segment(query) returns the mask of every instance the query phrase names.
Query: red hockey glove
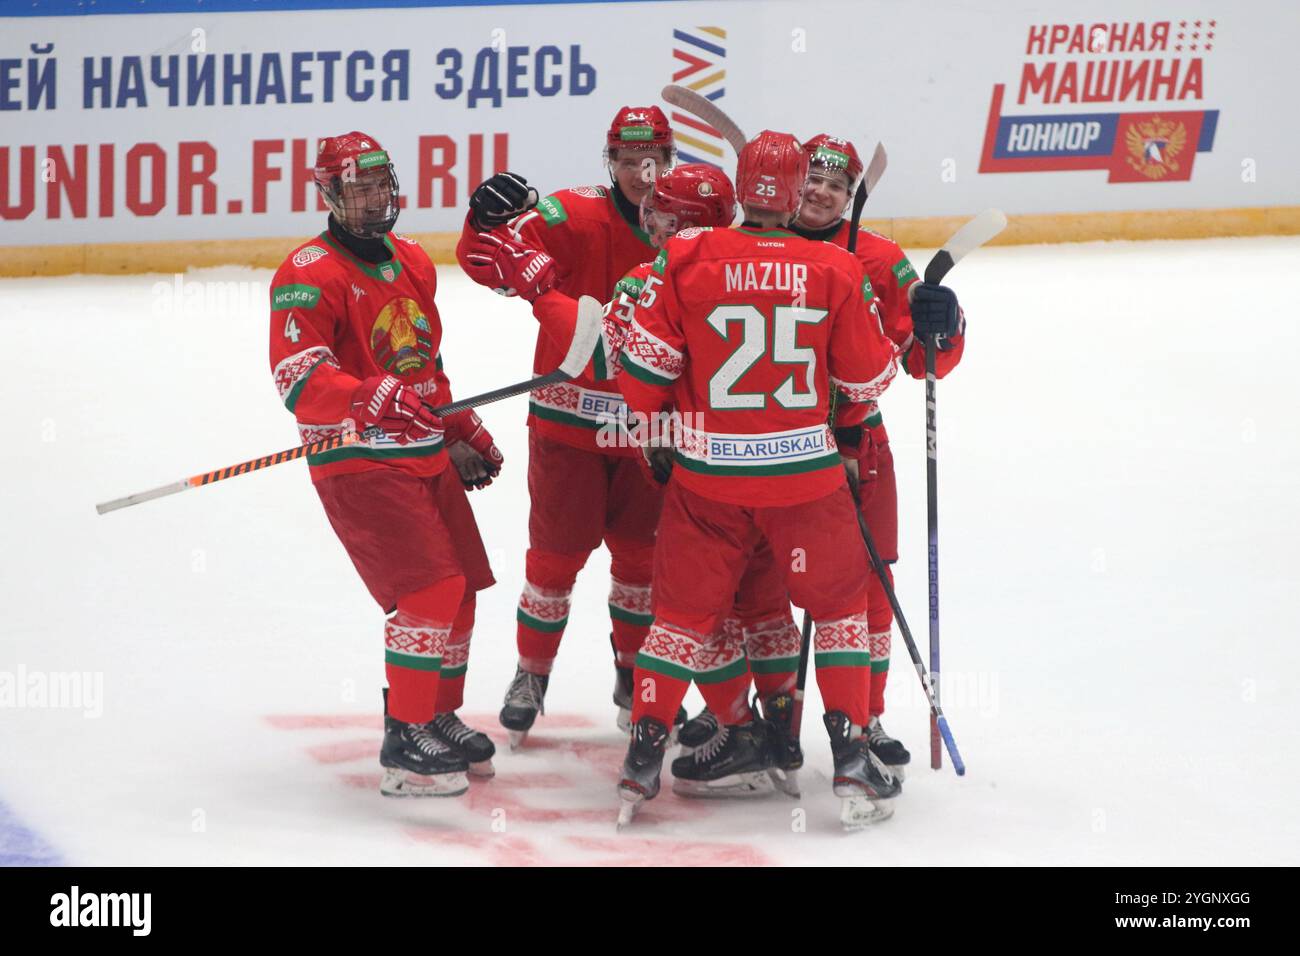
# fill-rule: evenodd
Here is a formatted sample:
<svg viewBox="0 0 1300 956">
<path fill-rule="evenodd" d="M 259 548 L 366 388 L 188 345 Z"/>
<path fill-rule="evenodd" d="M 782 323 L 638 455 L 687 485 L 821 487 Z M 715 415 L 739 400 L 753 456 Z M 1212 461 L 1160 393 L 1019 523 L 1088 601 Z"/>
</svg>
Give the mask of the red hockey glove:
<svg viewBox="0 0 1300 956">
<path fill-rule="evenodd" d="M 532 249 L 515 240 L 488 233 L 479 233 L 464 256 L 475 270 L 476 276 L 487 275 L 494 290 L 503 295 L 518 295 L 531 303 L 553 287 L 558 280 L 554 260 L 547 253 Z"/>
<path fill-rule="evenodd" d="M 503 455 L 473 409 L 467 409 L 447 417 L 445 421 L 447 433 L 448 452 L 466 488 L 484 488 L 491 484 L 493 479 L 498 476 L 503 465 Z"/>
<path fill-rule="evenodd" d="M 362 427 L 378 426 L 392 440 L 400 444 L 439 438 L 443 435 L 443 422 L 420 398 L 414 390 L 393 376 L 375 376 L 362 381 L 352 395 L 352 414 Z"/>
</svg>

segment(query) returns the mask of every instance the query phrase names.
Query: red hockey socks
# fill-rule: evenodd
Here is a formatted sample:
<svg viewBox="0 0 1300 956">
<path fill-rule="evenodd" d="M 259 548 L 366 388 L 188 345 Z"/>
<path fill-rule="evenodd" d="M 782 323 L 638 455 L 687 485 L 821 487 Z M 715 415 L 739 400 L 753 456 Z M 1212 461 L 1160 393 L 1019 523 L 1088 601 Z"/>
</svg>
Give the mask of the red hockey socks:
<svg viewBox="0 0 1300 956">
<path fill-rule="evenodd" d="M 390 715 L 406 723 L 426 723 L 434 717 L 442 659 L 455 616 L 460 605 L 466 582 L 462 575 L 443 579 L 425 588 L 399 598 L 396 612 L 385 624 L 385 665 L 389 685 L 388 706 Z"/>
<path fill-rule="evenodd" d="M 751 720 L 748 702 L 749 672 L 746 666 L 744 640 L 740 620 L 728 617 L 722 623 L 710 642 L 700 647 L 695 655 L 694 678 L 709 709 L 724 724 L 741 724 Z"/>
<path fill-rule="evenodd" d="M 831 621 L 816 621 L 815 652 L 816 678 L 826 711 L 841 711 L 847 714 L 854 725 L 865 726 L 869 721 L 870 659 L 866 613 L 861 613 Z"/>
<path fill-rule="evenodd" d="M 646 716 L 653 717 L 671 728 L 694 675 L 695 657 L 703 641 L 699 632 L 663 621 L 657 621 L 651 627 L 638 655 L 634 672 L 632 720 L 634 724 Z"/>
<path fill-rule="evenodd" d="M 884 697 L 889 670 L 893 616 L 885 589 L 878 577 L 873 572 L 869 581 L 867 618 L 869 629 L 868 637 L 871 663 L 870 715 L 881 716 L 885 710 Z M 885 570 L 891 585 L 893 581 L 892 569 L 886 565 Z"/>
<path fill-rule="evenodd" d="M 744 625 L 745 648 L 756 689 L 761 700 L 765 701 L 776 694 L 793 692 L 796 683 L 801 636 L 800 630 L 787 610 L 784 616 Z"/>
<path fill-rule="evenodd" d="M 457 711 L 463 704 L 463 696 L 469 649 L 473 629 L 476 603 L 475 595 L 471 593 L 464 598 L 453 622 L 446 644 L 441 666 L 435 710 L 439 714 Z"/>
<path fill-rule="evenodd" d="M 571 592 L 578 572 L 585 564 L 587 553 L 575 555 L 543 551 L 529 548 L 526 557 L 526 580 L 517 611 L 517 643 L 521 668 L 536 674 L 549 674 L 568 619 Z"/>
<path fill-rule="evenodd" d="M 620 667 L 631 667 L 653 621 L 651 582 L 653 563 L 653 547 L 625 548 L 613 541 L 607 541 L 611 549 L 611 585 L 608 601 L 616 663 Z"/>
</svg>

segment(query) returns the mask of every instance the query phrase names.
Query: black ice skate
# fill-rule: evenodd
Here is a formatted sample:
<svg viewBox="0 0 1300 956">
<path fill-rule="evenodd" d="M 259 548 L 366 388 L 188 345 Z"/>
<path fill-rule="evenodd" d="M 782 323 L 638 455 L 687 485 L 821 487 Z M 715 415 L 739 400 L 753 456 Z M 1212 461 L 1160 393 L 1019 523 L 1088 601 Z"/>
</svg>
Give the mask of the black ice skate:
<svg viewBox="0 0 1300 956">
<path fill-rule="evenodd" d="M 379 761 L 384 769 L 379 791 L 386 796 L 456 796 L 468 790 L 467 761 L 432 734 L 429 724 L 405 723 L 387 713 L 387 688 L 384 692 L 385 716 L 385 732 Z"/>
<path fill-rule="evenodd" d="M 688 755 L 711 739 L 718 732 L 719 723 L 715 715 L 706 708 L 695 717 L 685 721 L 678 732 L 677 741 L 681 748 L 681 756 Z"/>
<path fill-rule="evenodd" d="M 652 799 L 658 794 L 660 787 L 660 774 L 669 736 L 668 728 L 660 721 L 648 716 L 640 719 L 633 728 L 618 787 L 620 802 L 618 825 L 620 829 L 630 823 L 639 805 L 646 800 Z"/>
<path fill-rule="evenodd" d="M 833 710 L 823 716 L 830 737 L 834 762 L 833 792 L 842 798 L 841 821 L 846 830 L 856 830 L 884 820 L 893 815 L 893 801 L 901 791 L 901 784 L 878 758 L 870 752 L 867 738 L 860 728 L 855 729 L 845 713 Z"/>
<path fill-rule="evenodd" d="M 715 735 L 688 755 L 679 757 L 672 763 L 673 791 L 681 796 L 712 798 L 765 796 L 773 792 L 773 784 L 767 772 L 772 765 L 766 722 L 756 719 L 745 724 L 721 726 Z"/>
<path fill-rule="evenodd" d="M 795 702 L 792 694 L 782 693 L 771 696 L 763 705 L 763 712 L 768 725 L 772 764 L 768 772 L 776 788 L 795 798 L 800 796 L 798 773 L 804 762 L 804 757 L 799 740 L 793 729 L 794 709 Z"/>
<path fill-rule="evenodd" d="M 886 765 L 900 782 L 905 779 L 905 768 L 910 762 L 910 753 L 901 742 L 889 736 L 883 729 L 878 716 L 872 716 L 866 728 L 870 751 Z"/>
<path fill-rule="evenodd" d="M 632 705 L 633 668 L 620 666 L 615 663 L 616 680 L 612 697 L 613 702 L 618 709 L 616 721 L 619 730 L 625 733 L 630 733 L 632 725 L 631 719 Z"/>
<path fill-rule="evenodd" d="M 544 699 L 550 675 L 534 674 L 517 667 L 516 673 L 507 692 L 504 704 L 499 716 L 500 724 L 509 731 L 510 750 L 517 750 L 524 742 L 538 714 L 544 712 Z"/>
<path fill-rule="evenodd" d="M 495 745 L 487 735 L 472 728 L 462 722 L 454 711 L 441 714 L 437 714 L 428 726 L 431 732 L 440 740 L 468 762 L 468 772 L 472 775 L 488 778 L 494 776 L 495 770 L 492 761 L 495 751 Z"/>
</svg>

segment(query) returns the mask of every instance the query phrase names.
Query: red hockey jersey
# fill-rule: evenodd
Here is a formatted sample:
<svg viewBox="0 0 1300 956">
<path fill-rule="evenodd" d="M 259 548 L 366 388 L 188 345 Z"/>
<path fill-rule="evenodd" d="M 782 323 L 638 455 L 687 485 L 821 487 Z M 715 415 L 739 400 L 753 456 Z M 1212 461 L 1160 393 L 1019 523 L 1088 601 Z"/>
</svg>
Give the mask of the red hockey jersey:
<svg viewBox="0 0 1300 956">
<path fill-rule="evenodd" d="M 609 187 L 581 187 L 563 190 L 541 200 L 537 207 L 497 230 L 517 235 L 520 241 L 533 248 L 546 251 L 556 262 L 559 279 L 556 289 L 576 301 L 583 294 L 605 303 L 620 278 L 655 252 L 638 224 L 623 217 Z M 626 408 L 614 383 L 583 376 L 577 379 L 530 393 L 529 425 L 549 437 L 583 449 L 621 455 L 634 454 L 628 447 L 603 448 L 597 438 L 608 429 L 610 421 L 626 417 Z M 538 336 L 534 359 L 534 371 L 541 375 L 553 371 L 566 354 L 571 341 L 557 339 L 543 331 Z M 487 285 L 489 281 L 464 258 L 476 231 L 467 218 L 457 250 L 458 261 L 469 276 Z"/>
<path fill-rule="evenodd" d="M 870 282 L 855 259 L 830 243 L 807 241 L 784 229 L 688 229 L 669 241 L 658 257 L 637 304 L 621 360 L 618 381 L 631 409 L 649 417 L 671 404 L 681 416 L 673 478 L 700 495 L 720 501 L 751 506 L 787 505 L 812 500 L 830 493 L 846 481 L 828 421 L 832 387 L 853 402 L 864 403 L 880 395 L 895 374 L 896 349 L 883 334 Z"/>
<path fill-rule="evenodd" d="M 270 364 L 281 399 L 297 419 L 303 443 L 341 434 L 352 423 L 351 397 L 362 379 L 390 373 L 412 387 L 432 406 L 449 402 L 452 396 L 440 357 L 441 323 L 434 300 L 437 274 L 428 256 L 416 241 L 399 236 L 384 237 L 393 257 L 376 265 L 364 262 L 337 243 L 327 231 L 295 248 L 277 271 L 271 285 Z M 371 447 L 355 444 L 307 457 L 312 479 L 379 468 L 395 468 L 421 476 L 435 475 L 447 465 L 441 437 L 403 445 L 382 438 Z"/>
</svg>

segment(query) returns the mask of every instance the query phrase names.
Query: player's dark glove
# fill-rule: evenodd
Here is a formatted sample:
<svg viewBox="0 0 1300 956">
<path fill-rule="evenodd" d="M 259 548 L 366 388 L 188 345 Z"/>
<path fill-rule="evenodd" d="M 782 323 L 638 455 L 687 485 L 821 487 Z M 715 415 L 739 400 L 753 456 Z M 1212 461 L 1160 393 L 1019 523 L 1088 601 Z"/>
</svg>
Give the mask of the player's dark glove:
<svg viewBox="0 0 1300 956">
<path fill-rule="evenodd" d="M 481 231 L 487 231 L 508 221 L 536 206 L 539 198 L 537 190 L 529 186 L 525 178 L 510 172 L 502 172 L 494 175 L 479 185 L 472 194 L 469 202 L 473 224 Z"/>
<path fill-rule="evenodd" d="M 447 449 L 449 455 L 467 489 L 479 489 L 487 487 L 500 472 L 503 464 L 503 456 L 477 414 L 471 408 L 453 414 L 444 419 Z"/>
<path fill-rule="evenodd" d="M 671 477 L 674 460 L 674 452 L 672 447 L 646 447 L 643 451 L 646 462 L 655 481 L 661 485 L 666 485 Z"/>
<path fill-rule="evenodd" d="M 965 321 L 955 293 L 947 287 L 929 283 L 918 283 L 910 293 L 911 311 L 915 335 L 919 338 L 934 336 L 938 350 L 945 351 L 953 347 L 951 339 L 964 333 Z"/>
</svg>

